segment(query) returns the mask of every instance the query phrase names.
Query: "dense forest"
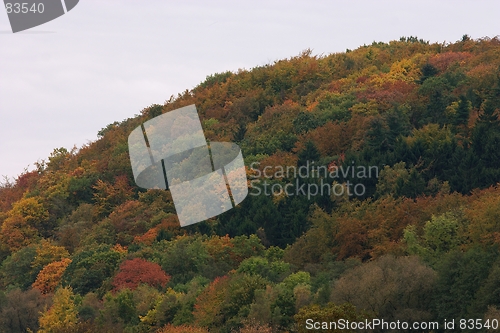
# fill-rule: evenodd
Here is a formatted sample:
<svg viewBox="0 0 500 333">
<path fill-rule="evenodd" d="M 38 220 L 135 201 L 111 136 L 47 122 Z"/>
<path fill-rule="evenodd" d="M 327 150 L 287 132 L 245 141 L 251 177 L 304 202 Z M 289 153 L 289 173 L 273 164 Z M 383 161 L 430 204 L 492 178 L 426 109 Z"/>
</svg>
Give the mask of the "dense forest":
<svg viewBox="0 0 500 333">
<path fill-rule="evenodd" d="M 455 331 L 460 319 L 478 319 L 486 326 L 476 332 L 494 328 L 500 317 L 500 38 L 473 39 L 466 35 L 454 43 L 431 43 L 415 37 L 403 37 L 397 41 L 374 43 L 344 52 L 318 56 L 307 50 L 291 58 L 247 70 L 214 74 L 194 88 L 172 97 L 162 105 L 151 105 L 133 117 L 107 126 L 99 132 L 97 140 L 77 149 L 56 148 L 46 160 L 36 162 L 36 170 L 23 173 L 12 181 L 5 180 L 0 187 L 0 331 L 53 333 L 160 332 L 306 332 L 306 319 L 319 321 L 381 319 L 389 321 L 457 321 Z M 207 140 L 238 143 L 247 167 L 249 194 L 239 206 L 207 221 L 181 228 L 169 190 L 143 189 L 135 186 L 126 141 L 131 131 L 144 122 L 163 113 L 192 104 L 197 106 Z M 346 190 L 348 182 L 364 186 L 360 193 L 302 195 L 280 191 L 287 184 L 334 184 Z M 360 177 L 352 172 L 304 176 L 275 172 L 284 166 L 338 170 L 344 167 L 376 167 L 376 176 Z M 265 182 L 273 190 L 266 194 L 260 186 Z"/>
</svg>

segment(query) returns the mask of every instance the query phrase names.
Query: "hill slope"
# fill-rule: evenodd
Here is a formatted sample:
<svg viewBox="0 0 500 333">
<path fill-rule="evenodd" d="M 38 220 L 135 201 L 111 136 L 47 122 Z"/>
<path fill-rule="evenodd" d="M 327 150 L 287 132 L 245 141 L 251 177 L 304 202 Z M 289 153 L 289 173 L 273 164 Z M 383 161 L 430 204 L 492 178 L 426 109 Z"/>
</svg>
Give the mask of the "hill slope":
<svg viewBox="0 0 500 333">
<path fill-rule="evenodd" d="M 152 105 L 133 118 L 111 124 L 99 132 L 100 139 L 72 152 L 60 147 L 34 171 L 23 174 L 12 184 L 4 184 L 0 190 L 0 253 L 1 267 L 0 328 L 7 333 L 42 328 L 42 332 L 89 331 L 151 332 L 169 323 L 167 330 L 191 331 L 207 329 L 224 332 L 243 327 L 247 329 L 303 330 L 305 318 L 364 318 L 369 315 L 390 320 L 440 320 L 455 318 L 482 318 L 498 314 L 497 275 L 500 265 L 497 246 L 500 241 L 500 120 L 500 42 L 497 38 L 473 40 L 466 36 L 452 44 L 434 44 L 412 37 L 386 43 L 376 43 L 343 53 L 314 57 L 308 49 L 297 56 L 253 69 L 211 75 L 194 89 L 172 98 L 164 105 Z M 218 217 L 180 229 L 169 191 L 139 189 L 134 183 L 128 155 L 127 139 L 130 132 L 144 121 L 191 103 L 196 105 L 208 140 L 236 142 L 241 146 L 249 178 L 250 194 L 240 206 Z"/>
</svg>

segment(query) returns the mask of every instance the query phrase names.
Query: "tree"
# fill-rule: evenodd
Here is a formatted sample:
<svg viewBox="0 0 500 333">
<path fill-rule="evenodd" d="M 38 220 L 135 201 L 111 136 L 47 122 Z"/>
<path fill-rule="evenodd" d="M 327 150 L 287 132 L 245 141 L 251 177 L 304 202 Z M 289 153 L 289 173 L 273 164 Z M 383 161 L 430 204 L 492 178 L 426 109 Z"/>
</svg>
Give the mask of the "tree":
<svg viewBox="0 0 500 333">
<path fill-rule="evenodd" d="M 197 325 L 208 328 L 222 324 L 224 319 L 220 314 L 223 302 L 224 302 L 226 289 L 230 281 L 228 276 L 217 278 L 207 286 L 203 292 L 197 297 L 194 309 L 194 317 Z"/>
<path fill-rule="evenodd" d="M 40 201 L 40 198 L 34 197 L 30 197 L 26 198 L 23 198 L 15 203 L 13 205 L 11 213 L 20 215 L 26 219 L 27 223 L 35 227 L 40 228 L 43 223 L 48 217 L 48 211 Z"/>
<path fill-rule="evenodd" d="M 243 319 L 242 314 L 248 311 L 254 299 L 255 291 L 260 289 L 264 289 L 267 281 L 259 276 L 251 276 L 244 274 L 234 274 L 234 275 L 217 278 L 198 296 L 195 306 L 194 315 L 196 324 L 203 327 L 212 328 L 224 326 L 228 329 L 234 328 L 240 325 Z"/>
<path fill-rule="evenodd" d="M 397 187 L 398 179 L 402 179 L 403 183 L 408 181 L 409 173 L 408 169 L 406 167 L 405 162 L 399 162 L 392 166 L 385 165 L 383 170 L 381 170 L 378 181 L 376 187 L 376 196 L 381 197 L 385 195 L 390 195 L 396 197 L 397 193 Z"/>
<path fill-rule="evenodd" d="M 6 244 L 8 248 L 12 253 L 20 249 L 36 242 L 40 237 L 37 229 L 31 226 L 27 223 L 26 219 L 19 215 L 12 215 L 5 219 L 1 226 L 1 231 L 0 238 L 4 244 Z"/>
<path fill-rule="evenodd" d="M 56 292 L 53 299 L 53 305 L 46 311 L 42 313 L 39 319 L 40 327 L 39 333 L 70 333 L 76 331 L 77 323 L 78 325 L 77 310 L 74 301 L 74 294 L 70 288 L 59 288 Z"/>
<path fill-rule="evenodd" d="M 498 306 L 500 303 L 500 264 L 497 259 L 497 261 L 490 270 L 488 276 L 481 285 L 474 298 L 474 300 L 470 308 L 469 313 L 480 318 L 486 314 L 489 306 Z"/>
<path fill-rule="evenodd" d="M 299 238 L 290 246 L 286 248 L 284 256 L 285 261 L 294 265 L 302 269 L 307 264 L 319 264 L 324 256 L 329 254 L 334 243 L 333 238 L 334 231 L 338 228 L 338 221 L 320 208 L 316 206 L 312 211 L 309 218 L 311 227 L 306 233 Z"/>
<path fill-rule="evenodd" d="M 116 176 L 114 184 L 113 184 L 100 180 L 99 179 L 93 187 L 94 191 L 94 202 L 95 200 L 98 215 L 102 217 L 108 215 L 112 211 L 113 207 L 120 205 L 126 201 L 131 198 L 132 192 L 128 179 L 124 176 Z"/>
<path fill-rule="evenodd" d="M 498 147 L 500 144 L 500 123 L 495 106 L 490 100 L 486 100 L 482 106 L 483 111 L 480 115 L 473 130 L 472 137 L 472 149 L 479 159 L 479 169 L 480 187 L 486 187 L 500 181 L 500 173 L 497 168 L 500 168 L 500 154 Z"/>
<path fill-rule="evenodd" d="M 141 323 L 144 323 L 153 326 L 159 327 L 173 322 L 175 316 L 182 306 L 180 300 L 184 298 L 185 294 L 180 292 L 177 292 L 170 288 L 168 288 L 166 292 L 161 294 L 155 289 L 144 285 L 140 288 L 146 292 L 136 292 L 135 295 L 139 302 L 137 309 L 149 307 L 145 315 L 139 315 Z"/>
<path fill-rule="evenodd" d="M 308 165 L 311 166 L 313 162 L 318 161 L 321 156 L 317 148 L 313 142 L 311 141 L 307 141 L 303 150 L 299 152 L 298 157 L 298 166 L 304 166 Z"/>
<path fill-rule="evenodd" d="M 50 263 L 64 259 L 69 257 L 69 253 L 64 247 L 53 244 L 53 242 L 46 240 L 42 240 L 40 244 L 36 247 L 36 256 L 33 261 L 32 266 L 33 270 L 38 273 L 45 266 Z"/>
<path fill-rule="evenodd" d="M 373 120 L 370 123 L 370 128 L 367 134 L 367 143 L 368 147 L 372 149 L 376 152 L 383 152 L 389 149 L 389 129 L 387 123 L 380 117 L 371 119 Z"/>
<path fill-rule="evenodd" d="M 134 293 L 129 289 L 123 289 L 114 294 L 109 292 L 104 295 L 103 300 L 103 308 L 100 313 L 99 320 L 104 326 L 117 328 L 123 331 L 126 326 L 134 326 L 140 323 L 139 315 L 137 309 L 137 303 L 134 297 Z"/>
<path fill-rule="evenodd" d="M 488 245 L 498 244 L 500 241 L 500 225 L 498 217 L 500 213 L 500 196 L 498 195 L 499 187 L 493 187 L 482 192 L 479 197 L 470 204 L 465 211 L 466 215 L 470 221 L 470 224 L 468 230 L 468 235 L 473 242 Z"/>
<path fill-rule="evenodd" d="M 421 263 L 418 257 L 403 257 L 383 256 L 377 260 L 364 264 L 345 273 L 335 284 L 330 300 L 338 304 L 348 302 L 359 308 L 367 311 L 380 318 L 414 321 L 430 319 L 431 315 L 429 311 L 430 301 L 436 279 L 436 273 L 429 267 Z"/>
<path fill-rule="evenodd" d="M 15 181 L 15 182 L 5 179 L 1 182 L 0 189 L 0 212 L 6 212 L 12 208 L 12 204 L 21 199 L 24 193 L 33 190 L 37 183 L 40 177 L 40 173 L 36 170 L 31 171 L 26 171 L 19 175 Z"/>
<path fill-rule="evenodd" d="M 170 242 L 163 241 L 157 244 L 157 247 L 160 252 L 159 257 L 159 262 L 163 270 L 167 272 L 171 275 L 173 284 L 186 283 L 201 273 L 202 267 L 209 257 L 206 249 L 199 237 L 181 236 Z"/>
<path fill-rule="evenodd" d="M 82 203 L 73 212 L 61 220 L 57 234 L 56 232 L 58 244 L 65 247 L 70 253 L 74 252 L 76 248 L 80 246 L 81 241 L 90 233 L 94 221 L 93 206 L 87 203 Z"/>
<path fill-rule="evenodd" d="M 102 296 L 107 289 L 111 287 L 110 285 L 103 286 L 103 283 L 114 275 L 116 270 L 124 255 L 125 254 L 114 249 L 107 245 L 103 245 L 95 246 L 82 249 L 72 256 L 72 261 L 65 270 L 62 278 L 63 286 L 71 286 L 75 292 L 84 295 L 92 291 L 96 291 L 103 287 L 100 291 Z"/>
<path fill-rule="evenodd" d="M 13 204 L 12 209 L 10 213 L 11 216 L 21 216 L 26 222 L 29 226 L 34 228 L 42 235 L 46 235 L 50 234 L 51 230 L 54 226 L 49 218 L 49 212 L 43 203 L 40 197 L 25 197 Z"/>
<path fill-rule="evenodd" d="M 273 319 L 271 306 L 277 296 L 276 293 L 271 286 L 268 285 L 264 291 L 264 289 L 255 291 L 255 298 L 250 306 L 250 310 L 247 318 L 250 322 L 264 324 L 271 324 Z"/>
<path fill-rule="evenodd" d="M 126 324 L 137 324 L 139 319 L 137 314 L 136 303 L 134 299 L 132 291 L 128 289 L 124 289 L 116 295 L 114 300 L 116 304 L 117 308 L 117 313 L 120 319 Z"/>
<path fill-rule="evenodd" d="M 270 325 L 266 324 L 262 324 L 257 322 L 251 321 L 245 321 L 243 326 L 239 331 L 239 333 L 272 333 L 273 329 Z"/>
<path fill-rule="evenodd" d="M 419 81 L 419 83 L 423 83 L 424 81 L 430 77 L 434 76 L 438 74 L 438 69 L 431 64 L 427 63 L 421 68 L 422 75 Z"/>
<path fill-rule="evenodd" d="M 245 259 L 240 265 L 237 270 L 237 272 L 243 273 L 251 275 L 259 275 L 271 281 L 276 282 L 282 279 L 285 275 L 290 273 L 290 265 L 282 261 L 273 261 L 269 262 L 268 259 L 260 257 L 250 257 L 252 258 Z"/>
<path fill-rule="evenodd" d="M 25 290 L 29 288 L 35 280 L 38 273 L 33 271 L 32 264 L 36 256 L 36 246 L 32 245 L 23 248 L 9 256 L 2 264 L 0 271 L 2 280 L 4 286 L 14 286 Z"/>
<path fill-rule="evenodd" d="M 455 249 L 460 245 L 465 243 L 466 237 L 463 223 L 455 216 L 449 213 L 438 216 L 432 216 L 431 220 L 426 222 L 424 227 L 422 239 L 418 238 L 417 233 L 413 225 L 408 226 L 404 232 L 404 238 L 408 246 L 408 252 L 413 255 L 418 255 L 432 265 L 436 264 L 445 254 Z"/>
<path fill-rule="evenodd" d="M 459 99 L 458 106 L 455 117 L 454 121 L 454 125 L 458 126 L 461 125 L 467 125 L 470 113 L 470 103 L 464 95 L 461 95 Z"/>
<path fill-rule="evenodd" d="M 296 313 L 298 305 L 304 300 L 302 291 L 306 290 L 310 288 L 310 274 L 307 272 L 300 271 L 290 275 L 277 285 L 275 289 L 277 294 L 271 305 L 271 309 L 273 310 L 273 321 L 283 328 L 290 328 L 293 322 L 293 317 Z M 296 296 L 300 296 L 298 300 Z"/>
<path fill-rule="evenodd" d="M 38 290 L 34 289 L 26 291 L 22 291 L 19 289 L 14 289 L 6 293 L 0 291 L 0 331 L 4 333 L 23 333 L 29 330 L 36 332 L 39 327 L 38 320 L 40 312 L 50 304 L 50 298 L 42 296 Z"/>
<path fill-rule="evenodd" d="M 396 193 L 400 196 L 404 196 L 408 198 L 415 198 L 423 194 L 425 189 L 425 182 L 422 176 L 416 169 L 417 168 L 412 168 L 407 178 L 398 178 L 396 184 Z"/>
<path fill-rule="evenodd" d="M 447 77 L 442 75 L 440 76 L 427 77 L 420 87 L 419 92 L 424 95 L 428 96 L 429 100 L 427 106 L 427 110 L 425 119 L 421 119 L 421 123 L 433 122 L 442 125 L 446 123 L 447 121 L 445 113 L 446 106 L 448 106 L 451 98 L 450 91 L 452 87 Z"/>
<path fill-rule="evenodd" d="M 317 116 L 314 114 L 310 112 L 305 112 L 301 111 L 292 122 L 293 124 L 294 130 L 297 134 L 301 134 L 306 132 L 317 127 L 321 124 Z"/>
<path fill-rule="evenodd" d="M 36 279 L 31 288 L 37 289 L 44 294 L 51 293 L 55 291 L 56 287 L 60 284 L 62 276 L 67 267 L 71 263 L 71 259 L 65 257 L 64 259 L 47 264 L 38 274 Z"/>
<path fill-rule="evenodd" d="M 134 290 L 142 283 L 157 287 L 164 287 L 170 278 L 161 268 L 158 264 L 150 262 L 140 258 L 136 258 L 123 262 L 120 266 L 119 271 L 115 276 L 112 283 L 115 291 L 127 288 Z"/>
<path fill-rule="evenodd" d="M 443 257 L 437 267 L 438 277 L 435 290 L 433 294 L 433 308 L 439 320 L 443 320 L 447 318 L 468 318 L 476 313 L 470 313 L 470 306 L 473 305 L 475 296 L 482 285 L 486 286 L 485 282 L 488 277 L 490 270 L 498 256 L 497 251 L 493 249 L 483 249 L 478 247 L 474 247 L 466 252 L 456 250 L 449 253 Z"/>
</svg>

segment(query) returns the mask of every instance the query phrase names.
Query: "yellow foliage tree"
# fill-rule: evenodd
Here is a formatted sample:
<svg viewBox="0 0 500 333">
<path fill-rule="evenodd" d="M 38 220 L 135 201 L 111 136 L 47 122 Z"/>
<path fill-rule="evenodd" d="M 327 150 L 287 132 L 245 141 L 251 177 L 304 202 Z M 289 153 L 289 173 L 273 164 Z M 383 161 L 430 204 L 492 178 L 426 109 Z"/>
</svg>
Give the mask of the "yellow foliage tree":
<svg viewBox="0 0 500 333">
<path fill-rule="evenodd" d="M 14 203 L 12 208 L 11 215 L 18 215 L 23 216 L 30 225 L 37 227 L 41 224 L 48 218 L 49 214 L 47 210 L 41 202 L 39 198 L 35 197 L 30 197 L 28 198 L 23 198 L 15 203 Z"/>
<path fill-rule="evenodd" d="M 76 328 L 78 323 L 77 310 L 73 300 L 74 296 L 71 288 L 59 288 L 54 295 L 53 304 L 48 310 L 42 313 L 39 319 L 40 329 L 37 333 L 67 333 L 76 331 Z"/>
<path fill-rule="evenodd" d="M 39 246 L 36 250 L 36 256 L 32 264 L 32 268 L 36 270 L 41 270 L 45 266 L 50 263 L 64 259 L 69 257 L 69 253 L 64 247 L 55 245 L 51 241 L 47 240 L 42 240 Z"/>
</svg>

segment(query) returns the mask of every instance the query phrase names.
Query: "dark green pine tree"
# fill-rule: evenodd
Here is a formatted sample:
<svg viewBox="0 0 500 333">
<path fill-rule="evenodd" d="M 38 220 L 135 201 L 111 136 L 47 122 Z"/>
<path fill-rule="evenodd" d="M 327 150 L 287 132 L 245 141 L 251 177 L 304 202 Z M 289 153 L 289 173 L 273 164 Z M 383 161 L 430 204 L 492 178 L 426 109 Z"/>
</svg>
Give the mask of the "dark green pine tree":
<svg viewBox="0 0 500 333">
<path fill-rule="evenodd" d="M 234 142 L 239 143 L 244 139 L 247 129 L 245 123 L 241 123 L 238 127 L 237 131 L 234 133 L 233 138 Z"/>
<path fill-rule="evenodd" d="M 491 147 L 492 141 L 495 141 L 497 136 L 500 136 L 500 129 L 498 117 L 496 110 L 491 100 L 486 100 L 483 104 L 483 111 L 480 115 L 474 129 L 472 139 L 472 146 L 474 151 L 479 158 L 489 160 L 491 154 L 498 150 L 498 146 Z"/>
<path fill-rule="evenodd" d="M 493 102 L 488 99 L 483 104 L 483 110 L 474 128 L 472 136 L 472 148 L 474 153 L 479 159 L 478 167 L 479 171 L 480 187 L 488 187 L 500 181 L 500 122 L 498 119 L 498 113 Z"/>
<path fill-rule="evenodd" d="M 425 181 L 418 171 L 413 167 L 410 172 L 407 180 L 403 180 L 402 178 L 398 178 L 396 184 L 396 192 L 398 196 L 403 196 L 409 198 L 415 198 L 423 194 L 425 190 Z"/>
<path fill-rule="evenodd" d="M 432 65 L 428 63 L 421 68 L 421 71 L 422 75 L 420 78 L 418 82 L 418 83 L 422 84 L 425 80 L 438 74 L 438 72 L 437 68 Z"/>
<path fill-rule="evenodd" d="M 497 70 L 496 79 L 495 78 L 495 83 L 492 87 L 489 96 L 489 98 L 494 105 L 498 107 L 499 105 L 500 107 L 500 65 Z"/>
<path fill-rule="evenodd" d="M 481 287 L 486 285 L 487 280 L 490 270 L 498 256 L 497 251 L 493 249 L 488 250 L 476 247 L 465 252 L 455 251 L 447 253 L 437 264 L 437 270 L 438 278 L 436 284 L 433 302 L 433 307 L 438 319 L 442 321 L 449 318 L 473 318 L 474 312 L 473 306 L 475 295 Z"/>
<path fill-rule="evenodd" d="M 411 125 L 408 117 L 399 107 L 395 106 L 392 110 L 388 111 L 384 116 L 386 122 L 388 127 L 388 146 L 392 151 L 395 147 L 397 139 L 401 136 L 406 136 L 410 135 L 411 131 L 410 132 Z"/>
<path fill-rule="evenodd" d="M 492 100 L 488 99 L 484 101 L 483 106 L 483 112 L 480 114 L 478 122 L 480 124 L 484 124 L 488 126 L 486 127 L 491 127 L 498 126 L 499 122 L 498 117 L 495 106 Z"/>
<path fill-rule="evenodd" d="M 379 117 L 372 120 L 371 122 L 369 131 L 367 132 L 368 138 L 367 143 L 369 148 L 375 152 L 384 152 L 388 150 L 390 145 L 390 140 L 389 135 L 390 131 L 386 123 L 383 119 Z"/>
<path fill-rule="evenodd" d="M 458 104 L 458 106 L 453 124 L 456 126 L 465 125 L 467 124 L 469 118 L 470 112 L 469 102 L 465 96 L 461 94 Z"/>
<path fill-rule="evenodd" d="M 447 123 L 447 119 L 445 113 L 445 111 L 447 104 L 446 100 L 441 91 L 437 90 L 430 95 L 429 103 L 427 107 L 428 114 L 430 118 L 430 122 L 435 123 L 439 123 L 437 124 L 443 125 Z"/>
<path fill-rule="evenodd" d="M 478 156 L 474 152 L 472 149 L 468 148 L 457 147 L 450 159 L 450 164 L 456 166 L 446 171 L 445 179 L 449 180 L 450 186 L 452 191 L 457 191 L 464 194 L 467 194 L 475 188 L 479 187 L 481 180 L 481 169 Z"/>
<path fill-rule="evenodd" d="M 315 144 L 311 141 L 307 141 L 303 150 L 300 151 L 298 155 L 298 166 L 302 166 L 307 165 L 307 161 L 309 161 L 309 165 L 312 165 L 313 160 L 314 161 L 318 161 L 321 157 L 319 152 Z"/>
<path fill-rule="evenodd" d="M 424 114 L 424 118 L 419 121 L 424 125 L 430 122 L 442 125 L 449 123 L 449 119 L 447 119 L 445 111 L 451 99 L 453 98 L 451 92 L 454 87 L 454 85 L 447 76 L 436 76 L 427 78 L 418 91 L 429 98 L 429 101 L 427 105 L 427 109 Z"/>
<path fill-rule="evenodd" d="M 500 304 L 500 264 L 497 258 L 497 260 L 490 271 L 488 278 L 484 280 L 475 296 L 475 299 L 470 307 L 469 312 L 471 315 L 479 317 L 488 311 L 488 306 L 494 305 L 493 306 Z"/>
</svg>

